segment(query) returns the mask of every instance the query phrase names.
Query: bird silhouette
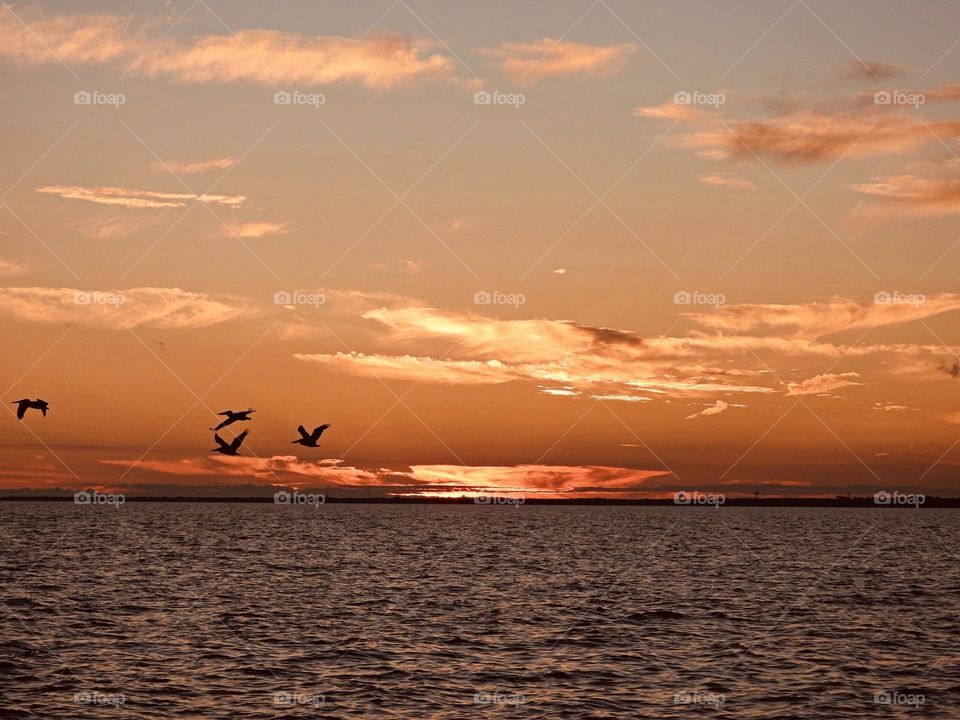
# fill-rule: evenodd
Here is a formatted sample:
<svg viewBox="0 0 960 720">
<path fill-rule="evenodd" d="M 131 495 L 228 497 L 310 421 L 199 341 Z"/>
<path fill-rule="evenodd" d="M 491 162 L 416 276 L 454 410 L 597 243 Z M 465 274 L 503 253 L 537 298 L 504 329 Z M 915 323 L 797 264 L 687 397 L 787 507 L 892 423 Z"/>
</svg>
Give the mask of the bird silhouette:
<svg viewBox="0 0 960 720">
<path fill-rule="evenodd" d="M 238 451 L 249 431 L 245 430 L 228 443 L 226 442 L 216 433 L 214 438 L 218 445 L 218 447 L 211 450 L 211 452 L 218 452 L 225 455 L 234 456 L 238 455 Z"/>
<path fill-rule="evenodd" d="M 952 365 L 948 366 L 942 360 L 937 368 L 954 378 L 960 377 L 960 361 L 954 358 Z"/>
<path fill-rule="evenodd" d="M 291 444 L 300 444 L 307 447 L 320 447 L 317 442 L 324 431 L 331 426 L 328 422 L 317 427 L 310 433 L 307 432 L 303 425 L 298 425 L 298 430 L 301 436 L 300 438 L 291 442 Z"/>
<path fill-rule="evenodd" d="M 209 429 L 216 431 L 238 421 L 246 421 L 251 420 L 250 416 L 255 410 L 251 408 L 244 411 L 235 411 L 229 410 L 219 413 L 220 416 L 227 416 L 227 418 L 215 427 Z"/>
<path fill-rule="evenodd" d="M 39 399 L 34 400 L 22 399 L 21 400 L 15 401 L 12 404 L 18 405 L 17 414 L 17 418 L 22 420 L 25 414 L 28 409 L 39 409 L 45 418 L 49 405 L 46 401 Z"/>
</svg>

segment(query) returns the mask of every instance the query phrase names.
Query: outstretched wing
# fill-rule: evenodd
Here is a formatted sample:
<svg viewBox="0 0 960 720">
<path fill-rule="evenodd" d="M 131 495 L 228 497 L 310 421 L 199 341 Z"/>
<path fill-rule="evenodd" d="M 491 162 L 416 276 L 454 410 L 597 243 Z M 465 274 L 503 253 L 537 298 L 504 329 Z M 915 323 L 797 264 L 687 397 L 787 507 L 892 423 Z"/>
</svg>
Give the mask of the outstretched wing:
<svg viewBox="0 0 960 720">
<path fill-rule="evenodd" d="M 227 410 L 219 413 L 216 413 L 221 416 L 229 416 L 234 414 L 235 413 L 231 410 Z"/>
<path fill-rule="evenodd" d="M 310 436 L 314 441 L 318 440 L 325 430 L 332 426 L 328 423 L 327 423 L 319 426 L 314 429 L 312 435 Z"/>
<path fill-rule="evenodd" d="M 223 440 L 218 434 L 215 434 L 214 438 L 219 447 L 223 449 L 230 449 L 230 445 Z"/>
<path fill-rule="evenodd" d="M 309 440 L 311 439 L 311 435 L 307 431 L 301 423 L 297 429 L 302 438 L 302 439 Z"/>
<path fill-rule="evenodd" d="M 240 447 L 243 442 L 249 431 L 245 430 L 243 432 L 234 438 L 230 446 L 230 450 L 236 451 Z"/>
<path fill-rule="evenodd" d="M 17 419 L 23 419 L 24 416 L 27 409 L 27 405 L 26 402 L 21 400 L 14 403 L 18 405 L 17 414 Z"/>
<path fill-rule="evenodd" d="M 217 425 L 210 429 L 216 431 L 230 424 L 231 424 L 232 420 L 228 418 Z"/>
</svg>

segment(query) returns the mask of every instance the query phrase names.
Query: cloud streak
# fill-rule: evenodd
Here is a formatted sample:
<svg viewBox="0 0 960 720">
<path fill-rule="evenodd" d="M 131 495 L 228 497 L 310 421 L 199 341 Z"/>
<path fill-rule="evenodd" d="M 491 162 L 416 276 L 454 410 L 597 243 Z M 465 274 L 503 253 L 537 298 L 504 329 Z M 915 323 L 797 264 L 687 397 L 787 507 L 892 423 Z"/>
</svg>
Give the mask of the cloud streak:
<svg viewBox="0 0 960 720">
<path fill-rule="evenodd" d="M 205 35 L 185 41 L 161 34 L 158 28 L 110 15 L 69 15 L 27 18 L 27 30 L 8 11 L 0 15 L 0 56 L 24 64 L 51 64 L 59 59 L 69 65 L 107 65 L 142 76 L 167 78 L 184 83 L 247 82 L 270 86 L 286 83 L 313 86 L 352 81 L 376 89 L 386 89 L 421 78 L 452 78 L 456 67 L 453 58 L 433 51 L 434 43 L 389 33 L 359 38 L 297 34 L 263 29 L 242 29 L 230 35 Z"/>
<path fill-rule="evenodd" d="M 497 47 L 479 50 L 481 54 L 497 60 L 503 73 L 518 83 L 532 83 L 545 78 L 581 74 L 609 76 L 619 73 L 624 67 L 628 58 L 637 48 L 634 44 L 594 45 L 545 38 L 537 42 L 521 43 L 504 43 Z"/>
<path fill-rule="evenodd" d="M 787 395 L 797 396 L 825 394 L 844 387 L 863 384 L 852 380 L 852 378 L 858 378 L 859 374 L 855 372 L 846 372 L 848 373 L 832 374 L 828 373 L 815 376 L 799 383 L 787 383 Z"/>
<path fill-rule="evenodd" d="M 113 329 L 127 329 L 139 327 L 182 329 L 205 327 L 253 315 L 255 311 L 248 302 L 232 298 L 216 297 L 203 293 L 197 293 L 175 288 L 140 287 L 124 290 L 101 291 L 40 287 L 0 288 L 0 314 L 27 322 L 56 323 L 72 322 Z"/>
<path fill-rule="evenodd" d="M 184 207 L 190 201 L 236 207 L 247 201 L 245 196 L 216 195 L 131 189 L 116 187 L 54 186 L 40 186 L 35 189 L 39 193 L 56 195 L 65 199 L 81 200 L 92 203 L 138 209 L 155 209 Z"/>
</svg>

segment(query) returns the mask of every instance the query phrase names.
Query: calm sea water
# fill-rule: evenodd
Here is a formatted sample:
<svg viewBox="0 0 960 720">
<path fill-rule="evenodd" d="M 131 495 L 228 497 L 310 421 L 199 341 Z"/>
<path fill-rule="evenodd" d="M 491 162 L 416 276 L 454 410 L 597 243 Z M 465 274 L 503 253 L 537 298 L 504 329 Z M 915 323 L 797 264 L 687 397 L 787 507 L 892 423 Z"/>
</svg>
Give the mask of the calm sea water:
<svg viewBox="0 0 960 720">
<path fill-rule="evenodd" d="M 543 507 L 328 505 L 320 508 L 221 504 L 126 504 L 118 509 L 55 503 L 1 503 L 0 516 L 0 718 L 467 718 L 471 717 L 670 718 L 698 715 L 750 718 L 960 717 L 960 512 L 947 510 Z"/>
</svg>

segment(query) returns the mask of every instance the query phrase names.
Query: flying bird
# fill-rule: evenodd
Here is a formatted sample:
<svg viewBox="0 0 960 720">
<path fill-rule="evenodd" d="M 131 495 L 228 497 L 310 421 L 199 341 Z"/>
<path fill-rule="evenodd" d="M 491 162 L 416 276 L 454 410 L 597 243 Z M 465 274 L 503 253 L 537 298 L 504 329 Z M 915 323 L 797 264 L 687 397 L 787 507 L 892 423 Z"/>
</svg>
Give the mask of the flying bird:
<svg viewBox="0 0 960 720">
<path fill-rule="evenodd" d="M 22 399 L 21 400 L 15 401 L 12 404 L 18 405 L 17 413 L 17 418 L 22 420 L 25 414 L 28 409 L 39 409 L 45 418 L 49 405 L 46 401 L 39 399 L 34 400 Z"/>
<path fill-rule="evenodd" d="M 256 411 L 252 408 L 244 411 L 236 411 L 228 410 L 217 414 L 221 416 L 227 416 L 226 419 L 216 426 L 209 429 L 216 431 L 238 421 L 251 421 L 250 414 Z"/>
<path fill-rule="evenodd" d="M 332 425 L 327 423 L 317 427 L 309 434 L 302 424 L 298 426 L 298 431 L 302 437 L 291 442 L 291 444 L 300 444 L 307 447 L 320 447 L 318 441 L 323 432 Z"/>
<path fill-rule="evenodd" d="M 229 443 L 225 442 L 218 434 L 215 434 L 215 440 L 219 446 L 211 450 L 211 452 L 218 452 L 225 455 L 234 456 L 238 455 L 238 451 L 249 431 L 245 430 L 237 436 Z"/>
<path fill-rule="evenodd" d="M 951 366 L 947 366 L 941 361 L 938 367 L 940 370 L 953 378 L 957 378 L 960 374 L 960 362 L 955 358 Z"/>
</svg>

